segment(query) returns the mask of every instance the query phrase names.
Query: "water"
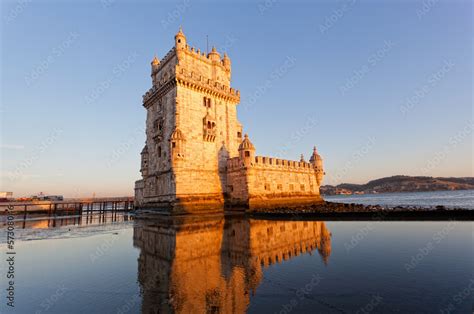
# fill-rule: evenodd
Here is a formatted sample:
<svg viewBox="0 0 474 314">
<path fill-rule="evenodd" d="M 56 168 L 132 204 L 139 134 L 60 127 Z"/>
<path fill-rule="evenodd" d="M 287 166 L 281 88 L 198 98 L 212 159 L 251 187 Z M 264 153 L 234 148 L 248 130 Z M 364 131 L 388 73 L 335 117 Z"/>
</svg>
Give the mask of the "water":
<svg viewBox="0 0 474 314">
<path fill-rule="evenodd" d="M 444 191 L 424 192 L 402 193 L 389 193 L 377 194 L 355 195 L 344 195 L 324 196 L 325 200 L 334 202 L 351 203 L 355 203 L 367 205 L 408 206 L 434 207 L 440 205 L 442 205 L 448 208 L 457 208 L 474 209 L 474 190 L 462 190 L 458 191 Z"/>
<path fill-rule="evenodd" d="M 242 313 L 447 313 L 471 313 L 474 296 L 472 222 L 402 222 L 360 221 L 356 222 L 312 221 L 276 221 L 216 216 L 205 218 L 188 217 L 177 219 L 119 219 L 112 221 L 63 225 L 17 225 L 15 249 L 15 312 L 5 305 L 6 280 L 1 281 L 1 313 Z M 0 238 L 0 269 L 3 277 L 6 270 L 5 256 L 6 252 L 5 237 Z"/>
</svg>

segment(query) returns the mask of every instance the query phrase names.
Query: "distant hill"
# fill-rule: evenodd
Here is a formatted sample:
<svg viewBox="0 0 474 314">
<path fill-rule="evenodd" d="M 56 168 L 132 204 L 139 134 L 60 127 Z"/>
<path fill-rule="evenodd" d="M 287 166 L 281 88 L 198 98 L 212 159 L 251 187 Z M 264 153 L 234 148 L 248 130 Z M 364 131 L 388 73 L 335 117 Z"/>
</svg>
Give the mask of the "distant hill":
<svg viewBox="0 0 474 314">
<path fill-rule="evenodd" d="M 342 192 L 348 194 L 357 192 L 366 194 L 373 193 L 402 192 L 440 191 L 441 190 L 461 190 L 474 189 L 474 177 L 463 177 L 459 178 L 449 177 L 448 178 L 440 177 L 410 176 L 397 175 L 395 176 L 382 178 L 370 181 L 365 184 L 357 184 L 343 183 L 336 186 L 329 185 L 321 186 L 321 194 L 328 195 L 338 194 Z"/>
</svg>

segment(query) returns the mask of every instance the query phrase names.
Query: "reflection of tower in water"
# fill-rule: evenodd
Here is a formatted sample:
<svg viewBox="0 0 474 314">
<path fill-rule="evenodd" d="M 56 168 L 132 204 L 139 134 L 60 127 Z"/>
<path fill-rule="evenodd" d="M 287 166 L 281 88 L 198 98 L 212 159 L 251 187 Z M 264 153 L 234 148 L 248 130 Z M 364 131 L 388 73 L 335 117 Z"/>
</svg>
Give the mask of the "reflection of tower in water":
<svg viewBox="0 0 474 314">
<path fill-rule="evenodd" d="M 142 313 L 149 313 L 243 313 L 250 303 L 250 293 L 254 294 L 263 277 L 263 268 L 292 258 L 300 254 L 317 250 L 326 264 L 331 252 L 330 233 L 323 222 L 315 221 L 276 221 L 216 218 L 212 219 L 202 219 L 186 217 L 181 219 L 171 218 L 148 221 L 137 221 L 134 231 L 134 245 L 141 249 L 139 260 L 139 280 L 143 294 Z"/>
</svg>

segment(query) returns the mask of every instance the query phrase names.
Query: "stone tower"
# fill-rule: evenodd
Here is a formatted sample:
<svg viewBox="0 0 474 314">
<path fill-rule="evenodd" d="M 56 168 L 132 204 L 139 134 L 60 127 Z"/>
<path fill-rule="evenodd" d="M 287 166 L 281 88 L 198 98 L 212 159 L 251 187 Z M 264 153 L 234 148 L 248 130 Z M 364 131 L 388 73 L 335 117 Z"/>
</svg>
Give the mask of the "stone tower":
<svg viewBox="0 0 474 314">
<path fill-rule="evenodd" d="M 143 96 L 143 106 L 147 109 L 146 128 L 146 143 L 141 155 L 141 169 L 142 179 L 136 182 L 135 190 L 137 206 L 172 209 L 172 213 L 182 213 L 207 211 L 211 208 L 222 209 L 224 201 L 223 196 L 227 185 L 226 164 L 228 158 L 238 157 L 238 148 L 242 141 L 242 127 L 237 119 L 236 106 L 241 98 L 239 92 L 231 87 L 231 61 L 226 53 L 222 58 L 214 47 L 207 55 L 199 50 L 187 45 L 186 37 L 181 29 L 175 36 L 175 45 L 160 62 L 156 56 L 151 63 L 152 88 Z"/>
</svg>

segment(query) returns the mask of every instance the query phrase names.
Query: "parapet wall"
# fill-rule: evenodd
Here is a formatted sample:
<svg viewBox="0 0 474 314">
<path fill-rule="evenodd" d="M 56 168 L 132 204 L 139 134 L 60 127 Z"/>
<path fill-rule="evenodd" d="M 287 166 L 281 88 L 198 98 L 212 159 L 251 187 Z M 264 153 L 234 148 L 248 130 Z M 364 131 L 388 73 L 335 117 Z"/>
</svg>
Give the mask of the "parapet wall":
<svg viewBox="0 0 474 314">
<path fill-rule="evenodd" d="M 283 170 L 299 171 L 308 172 L 314 172 L 315 169 L 312 163 L 307 162 L 295 161 L 263 156 L 256 156 L 251 160 L 249 165 L 245 165 L 243 160 L 240 157 L 230 158 L 227 163 L 227 170 L 236 170 L 242 167 L 248 167 L 261 169 L 266 168 L 266 169 Z"/>
<path fill-rule="evenodd" d="M 322 201 L 319 190 L 319 185 L 317 181 L 317 170 L 312 163 L 279 159 L 270 157 L 257 156 L 245 161 L 239 157 L 229 159 L 227 163 L 227 190 L 231 205 L 240 206 L 244 206 L 250 209 L 256 209 L 262 207 L 287 207 L 318 203 Z"/>
</svg>

